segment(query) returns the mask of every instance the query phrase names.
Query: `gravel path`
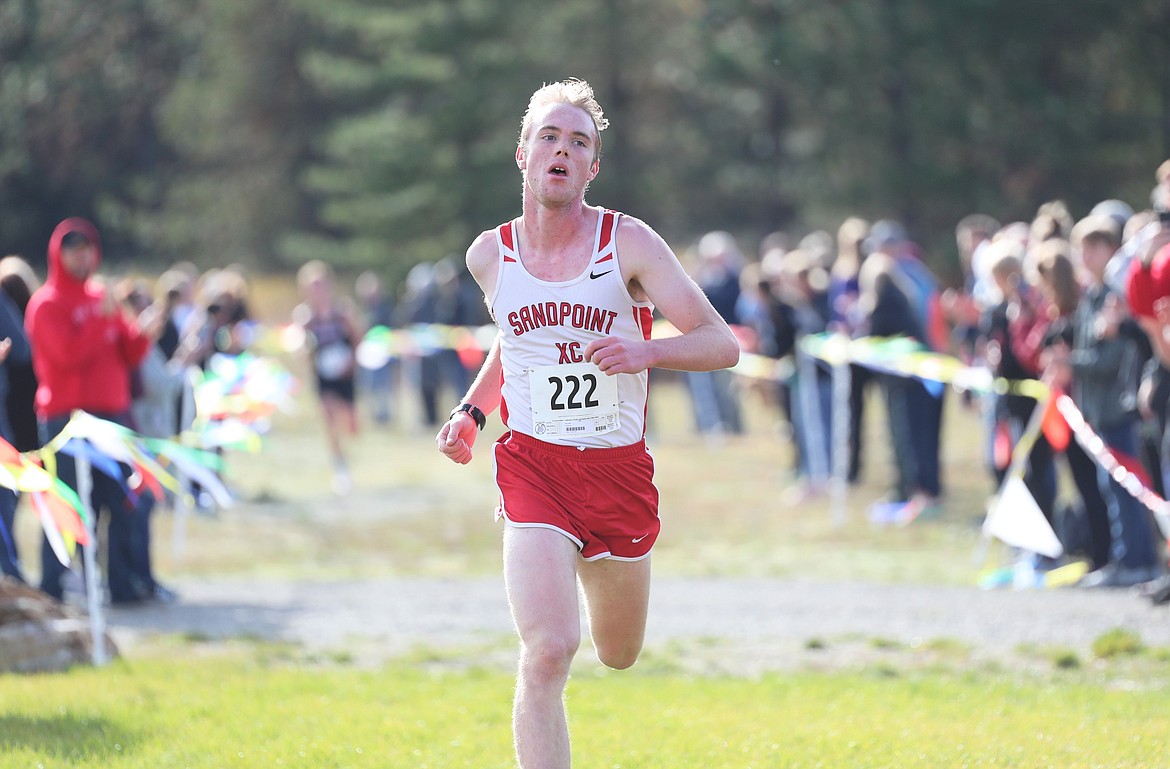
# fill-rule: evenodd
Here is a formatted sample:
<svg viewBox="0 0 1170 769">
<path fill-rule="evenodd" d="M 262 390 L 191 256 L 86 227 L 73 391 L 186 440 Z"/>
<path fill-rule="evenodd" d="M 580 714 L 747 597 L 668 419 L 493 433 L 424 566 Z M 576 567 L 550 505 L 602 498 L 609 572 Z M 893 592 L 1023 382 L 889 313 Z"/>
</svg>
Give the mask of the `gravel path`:
<svg viewBox="0 0 1170 769">
<path fill-rule="evenodd" d="M 1170 612 L 1129 591 L 1048 590 L 1044 591 L 985 591 L 974 588 L 792 582 L 776 580 L 655 578 L 645 649 L 699 669 L 738 673 L 801 667 L 840 667 L 869 662 L 887 652 L 961 648 L 970 659 L 1009 662 L 1020 657 L 1022 648 L 1069 649 L 1086 656 L 1093 639 L 1119 626 L 1136 632 L 1148 646 L 1170 646 Z M 423 648 L 511 660 L 513 633 L 501 579 L 388 579 L 353 582 L 188 581 L 175 585 L 183 599 L 177 604 L 108 611 L 111 633 L 125 653 L 156 633 L 179 633 L 214 640 L 244 637 L 296 643 L 310 653 L 341 654 L 375 662 Z"/>
</svg>

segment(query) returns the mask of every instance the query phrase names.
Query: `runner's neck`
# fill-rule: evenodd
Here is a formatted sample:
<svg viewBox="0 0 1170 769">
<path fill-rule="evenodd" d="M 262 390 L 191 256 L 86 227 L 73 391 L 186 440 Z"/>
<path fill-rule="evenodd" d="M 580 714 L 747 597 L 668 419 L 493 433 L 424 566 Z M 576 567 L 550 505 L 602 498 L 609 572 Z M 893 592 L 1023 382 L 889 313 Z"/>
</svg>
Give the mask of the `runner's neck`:
<svg viewBox="0 0 1170 769">
<path fill-rule="evenodd" d="M 559 272 L 564 268 L 575 274 L 579 273 L 591 257 L 599 210 L 583 204 L 580 208 L 575 208 L 570 211 L 556 211 L 548 209 L 526 210 L 519 223 L 519 239 L 521 256 L 527 268 L 546 267 Z"/>
</svg>

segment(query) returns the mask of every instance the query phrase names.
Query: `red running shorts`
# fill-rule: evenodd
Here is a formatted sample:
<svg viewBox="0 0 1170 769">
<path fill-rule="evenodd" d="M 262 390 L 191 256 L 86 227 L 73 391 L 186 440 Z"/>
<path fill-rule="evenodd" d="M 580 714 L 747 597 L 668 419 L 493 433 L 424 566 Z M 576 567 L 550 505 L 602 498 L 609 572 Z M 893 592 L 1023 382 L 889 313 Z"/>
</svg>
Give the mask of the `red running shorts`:
<svg viewBox="0 0 1170 769">
<path fill-rule="evenodd" d="M 660 530 L 658 491 L 653 482 L 654 465 L 644 441 L 616 448 L 581 448 L 548 443 L 521 433 L 504 433 L 494 446 L 495 479 L 500 493 L 500 504 L 496 512 L 497 519 L 503 517 L 510 526 L 547 528 L 560 532 L 574 542 L 585 560 L 608 558 L 631 561 L 643 559 L 649 554 Z"/>
</svg>

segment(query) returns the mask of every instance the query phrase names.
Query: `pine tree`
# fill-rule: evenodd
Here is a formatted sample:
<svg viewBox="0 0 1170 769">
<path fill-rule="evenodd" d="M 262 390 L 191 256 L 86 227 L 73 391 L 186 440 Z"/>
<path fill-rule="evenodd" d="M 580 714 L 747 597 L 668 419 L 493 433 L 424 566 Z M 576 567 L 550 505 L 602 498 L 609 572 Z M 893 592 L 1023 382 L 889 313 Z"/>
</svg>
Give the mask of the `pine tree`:
<svg viewBox="0 0 1170 769">
<path fill-rule="evenodd" d="M 303 61 L 306 73 L 322 92 L 331 94 L 330 108 L 338 117 L 319 148 L 320 159 L 304 176 L 305 185 L 321 199 L 320 216 L 327 229 L 324 235 L 305 232 L 284 241 L 284 255 L 292 260 L 321 256 L 343 267 L 382 267 L 399 276 L 415 263 L 462 252 L 478 232 L 513 214 L 519 195 L 519 181 L 511 157 L 526 91 L 524 52 L 515 47 L 512 21 L 525 4 L 500 0 L 459 0 L 447 3 L 379 2 L 303 0 L 304 7 L 330 31 L 330 44 L 308 52 Z"/>
<path fill-rule="evenodd" d="M 316 30 L 309 17 L 284 0 L 201 0 L 185 8 L 185 27 L 197 43 L 184 61 L 182 73 L 160 110 L 163 132 L 180 157 L 168 170 L 165 198 L 160 211 L 149 220 L 150 235 L 168 258 L 189 260 L 206 267 L 235 263 L 263 267 L 278 266 L 277 245 L 293 229 L 312 225 L 312 200 L 299 185 L 299 174 L 311 156 L 311 147 L 326 118 L 314 91 L 301 75 L 299 53 L 313 41 Z"/>
<path fill-rule="evenodd" d="M 0 0 L 0 226 L 0 248 L 21 253 L 39 267 L 51 230 L 58 220 L 74 215 L 92 218 L 101 226 L 109 262 L 144 251 L 135 233 L 139 213 L 157 203 L 161 191 L 155 171 L 170 158 L 170 151 L 158 133 L 154 108 L 175 80 L 184 47 L 167 0 L 110 0 L 100 4 L 76 0 Z"/>
</svg>

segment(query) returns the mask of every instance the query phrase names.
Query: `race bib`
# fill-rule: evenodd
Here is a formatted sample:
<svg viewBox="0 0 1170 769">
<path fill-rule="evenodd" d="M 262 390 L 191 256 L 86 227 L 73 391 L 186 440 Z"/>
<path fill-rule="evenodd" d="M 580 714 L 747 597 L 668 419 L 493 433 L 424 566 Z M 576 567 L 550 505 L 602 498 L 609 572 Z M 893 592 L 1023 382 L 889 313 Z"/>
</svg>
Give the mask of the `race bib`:
<svg viewBox="0 0 1170 769">
<path fill-rule="evenodd" d="M 528 371 L 534 436 L 572 437 L 604 434 L 620 428 L 617 377 L 606 375 L 590 362 L 537 367 Z"/>
<path fill-rule="evenodd" d="M 335 342 L 324 346 L 316 351 L 316 368 L 321 377 L 328 379 L 341 379 L 347 377 L 353 372 L 354 358 L 353 350 L 347 344 L 340 342 Z"/>
</svg>

